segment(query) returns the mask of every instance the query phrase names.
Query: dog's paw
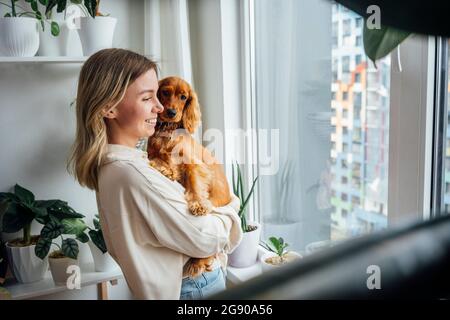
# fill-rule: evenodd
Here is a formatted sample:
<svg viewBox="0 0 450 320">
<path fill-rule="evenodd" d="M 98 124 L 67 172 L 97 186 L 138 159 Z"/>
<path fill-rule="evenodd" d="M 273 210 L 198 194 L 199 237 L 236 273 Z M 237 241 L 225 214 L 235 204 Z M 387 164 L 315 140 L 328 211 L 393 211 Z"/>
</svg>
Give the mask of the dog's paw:
<svg viewBox="0 0 450 320">
<path fill-rule="evenodd" d="M 212 210 L 212 205 L 210 201 L 208 200 L 204 201 L 193 201 L 189 203 L 189 208 L 192 214 L 196 216 L 202 216 L 207 214 L 211 212 Z"/>
</svg>

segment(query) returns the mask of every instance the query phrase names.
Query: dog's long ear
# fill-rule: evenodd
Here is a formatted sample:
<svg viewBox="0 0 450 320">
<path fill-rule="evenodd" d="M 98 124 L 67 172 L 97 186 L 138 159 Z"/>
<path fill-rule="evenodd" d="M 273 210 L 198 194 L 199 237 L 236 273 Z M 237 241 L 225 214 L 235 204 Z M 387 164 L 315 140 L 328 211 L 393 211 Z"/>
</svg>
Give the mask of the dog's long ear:
<svg viewBox="0 0 450 320">
<path fill-rule="evenodd" d="M 193 133 L 196 129 L 200 123 L 201 119 L 201 114 L 198 101 L 197 94 L 191 87 L 189 95 L 190 96 L 184 108 L 183 113 L 183 126 L 189 133 Z"/>
</svg>

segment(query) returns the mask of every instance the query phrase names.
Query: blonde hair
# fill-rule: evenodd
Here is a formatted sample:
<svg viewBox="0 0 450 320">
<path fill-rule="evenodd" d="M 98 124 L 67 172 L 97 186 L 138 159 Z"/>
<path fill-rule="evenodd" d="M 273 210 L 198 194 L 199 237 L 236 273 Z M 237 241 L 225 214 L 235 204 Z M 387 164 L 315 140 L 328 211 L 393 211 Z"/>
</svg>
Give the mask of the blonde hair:
<svg viewBox="0 0 450 320">
<path fill-rule="evenodd" d="M 67 170 L 73 175 L 82 186 L 98 191 L 98 173 L 108 143 L 106 125 L 103 117 L 105 109 L 110 109 L 118 105 L 123 98 L 127 89 L 139 76 L 152 69 L 158 72 L 156 63 L 145 57 L 129 50 L 113 48 L 99 51 L 93 55 L 84 63 L 79 76 L 76 103 L 76 136 L 67 165 Z"/>
</svg>

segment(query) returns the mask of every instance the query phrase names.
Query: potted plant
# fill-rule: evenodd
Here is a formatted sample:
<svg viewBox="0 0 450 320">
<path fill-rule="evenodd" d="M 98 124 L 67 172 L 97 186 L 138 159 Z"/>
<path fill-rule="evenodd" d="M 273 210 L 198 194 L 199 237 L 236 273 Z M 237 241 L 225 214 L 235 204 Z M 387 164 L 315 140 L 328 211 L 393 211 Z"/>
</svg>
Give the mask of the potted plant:
<svg viewBox="0 0 450 320">
<path fill-rule="evenodd" d="M 58 35 L 54 32 L 47 32 L 43 29 L 39 31 L 40 40 L 40 44 L 38 52 L 38 55 L 43 56 L 66 56 L 70 30 L 66 21 L 67 7 L 67 0 L 48 0 L 39 2 L 45 6 L 45 13 L 43 19 L 47 22 L 52 20 L 53 13 L 55 7 L 58 14 L 64 12 L 64 19 L 56 22 L 52 22 L 52 25 L 58 26 Z M 81 9 L 82 0 L 70 0 L 70 3 L 79 6 Z"/>
<path fill-rule="evenodd" d="M 0 18 L 0 56 L 31 57 L 35 55 L 39 47 L 39 41 L 38 22 L 40 22 L 43 31 L 47 22 L 50 26 L 51 31 L 54 36 L 59 35 L 59 25 L 55 22 L 44 18 L 38 7 L 37 0 L 26 0 L 30 5 L 32 9 L 27 9 L 16 3 L 18 0 L 10 0 L 9 4 L 5 2 L 0 2 L 0 5 L 8 8 L 8 12 L 4 16 Z M 38 0 L 41 4 L 46 5 L 49 0 Z"/>
<path fill-rule="evenodd" d="M 6 233 L 13 233 L 23 230 L 23 237 L 6 242 L 7 254 L 12 273 L 19 282 L 26 283 L 41 280 L 48 268 L 48 259 L 40 259 L 36 256 L 35 252 L 39 243 L 42 243 L 42 230 L 40 235 L 31 235 L 31 224 L 35 220 L 39 223 L 44 225 L 44 229 L 50 221 L 60 221 L 67 219 L 83 218 L 85 216 L 74 211 L 66 202 L 59 200 L 35 200 L 34 194 L 30 191 L 16 184 L 14 188 L 14 193 L 0 193 L 0 203 L 2 204 L 0 212 L 0 221 L 2 221 L 2 231 Z"/>
<path fill-rule="evenodd" d="M 89 14 L 87 17 L 80 17 L 80 28 L 78 31 L 84 55 L 89 56 L 102 49 L 111 48 L 117 19 L 104 14 L 100 13 L 99 8 L 100 4 L 100 0 L 84 0 L 84 4 Z"/>
<path fill-rule="evenodd" d="M 238 214 L 241 220 L 241 226 L 243 233 L 243 237 L 241 242 L 229 256 L 229 265 L 235 267 L 242 268 L 250 266 L 256 263 L 257 259 L 260 233 L 260 226 L 257 222 L 251 221 L 247 222 L 246 209 L 249 200 L 253 192 L 258 177 L 256 177 L 252 184 L 251 188 L 248 194 L 244 198 L 244 188 L 241 171 L 239 166 L 236 162 L 236 166 L 232 165 L 233 192 L 241 201 L 241 205 Z"/>
<path fill-rule="evenodd" d="M 303 257 L 301 255 L 293 251 L 287 251 L 286 248 L 290 245 L 285 242 L 283 238 L 270 237 L 268 242 L 262 242 L 261 245 L 269 251 L 262 255 L 261 259 L 262 266 L 262 270 L 265 271 L 269 270 Z"/>
<path fill-rule="evenodd" d="M 81 218 L 67 218 L 60 220 L 51 216 L 50 218 L 41 231 L 40 237 L 35 248 L 35 252 L 36 256 L 43 260 L 48 256 L 52 276 L 55 284 L 60 285 L 66 284 L 67 278 L 71 275 L 66 272 L 68 267 L 72 265 L 79 265 L 78 259 L 79 247 L 77 241 L 72 238 L 64 238 L 63 235 L 76 235 L 76 239 L 82 242 L 86 242 L 89 240 L 83 232 L 86 226 Z M 61 244 L 52 241 L 57 238 L 61 238 Z M 56 246 L 57 250 L 50 251 L 52 244 Z"/>
<path fill-rule="evenodd" d="M 107 251 L 107 249 L 102 232 L 98 214 L 93 220 L 94 225 L 94 229 L 88 228 L 90 229 L 88 233 L 91 241 L 88 242 L 94 262 L 95 267 L 95 271 L 104 272 L 112 270 L 118 267 L 117 266 L 112 258 Z"/>
</svg>

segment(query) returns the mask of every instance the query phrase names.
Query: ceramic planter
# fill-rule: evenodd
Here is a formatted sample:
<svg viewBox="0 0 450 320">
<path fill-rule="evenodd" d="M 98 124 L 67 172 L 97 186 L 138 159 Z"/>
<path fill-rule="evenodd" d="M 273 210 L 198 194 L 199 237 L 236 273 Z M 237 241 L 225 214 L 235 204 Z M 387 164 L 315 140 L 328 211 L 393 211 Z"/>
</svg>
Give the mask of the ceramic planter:
<svg viewBox="0 0 450 320">
<path fill-rule="evenodd" d="M 242 268 L 248 267 L 257 263 L 257 259 L 259 244 L 261 229 L 260 223 L 255 222 L 248 222 L 248 226 L 249 225 L 257 226 L 257 229 L 243 234 L 243 238 L 241 242 L 235 249 L 228 257 L 228 264 L 233 267 Z"/>
<path fill-rule="evenodd" d="M 117 268 L 118 267 L 117 265 L 108 252 L 104 253 L 99 249 L 98 250 L 97 246 L 91 241 L 88 242 L 93 258 L 95 267 L 95 271 L 100 272 L 105 272 L 113 270 Z"/>
<path fill-rule="evenodd" d="M 266 262 L 266 259 L 277 256 L 278 255 L 272 252 L 268 252 L 263 255 L 262 256 L 260 260 L 262 267 L 262 271 L 264 272 L 275 269 L 288 263 L 290 262 L 286 262 L 281 264 L 271 264 Z M 288 259 L 292 259 L 292 261 L 303 257 L 301 255 L 293 251 L 290 251 L 287 253 Z"/>
<path fill-rule="evenodd" d="M 56 285 L 66 285 L 68 277 L 72 275 L 71 274 L 67 272 L 69 266 L 74 265 L 79 265 L 79 263 L 78 259 L 75 260 L 67 257 L 59 258 L 53 258 L 49 257 L 48 259 L 49 261 L 51 273 L 54 281 Z"/>
<path fill-rule="evenodd" d="M 6 244 L 6 249 L 11 270 L 14 276 L 18 282 L 23 283 L 27 283 L 39 281 L 43 279 L 46 271 L 48 270 L 48 260 L 46 257 L 43 261 L 35 255 L 35 245 L 25 246 L 27 247 L 21 247 L 11 246 L 9 241 Z"/>
<path fill-rule="evenodd" d="M 0 18 L 0 56 L 29 57 L 34 57 L 39 47 L 39 41 L 38 22 L 36 19 L 27 17 L 8 17 L 6 18 Z"/>
<path fill-rule="evenodd" d="M 45 25 L 46 26 L 45 31 L 42 31 L 42 28 L 39 28 L 39 32 L 40 42 L 38 53 L 39 56 L 68 56 L 67 47 L 68 47 L 69 31 L 70 31 L 65 21 L 58 21 L 60 29 L 60 34 L 57 36 L 53 36 L 51 33 L 50 26 L 47 22 Z"/>
<path fill-rule="evenodd" d="M 80 17 L 80 29 L 77 30 L 80 38 L 81 43 L 84 56 L 89 56 L 98 51 L 107 48 L 111 48 L 114 34 L 115 27 L 117 22 L 117 18 L 97 16 L 95 19 L 91 17 Z"/>
</svg>

